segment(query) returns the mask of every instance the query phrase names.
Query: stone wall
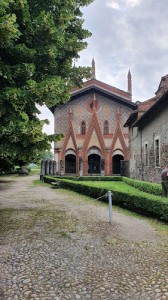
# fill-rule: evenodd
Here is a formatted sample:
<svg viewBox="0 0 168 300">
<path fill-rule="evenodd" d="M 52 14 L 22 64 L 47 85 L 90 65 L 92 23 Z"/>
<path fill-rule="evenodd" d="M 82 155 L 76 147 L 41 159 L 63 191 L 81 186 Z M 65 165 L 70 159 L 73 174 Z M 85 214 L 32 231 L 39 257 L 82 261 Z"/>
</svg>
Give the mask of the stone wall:
<svg viewBox="0 0 168 300">
<path fill-rule="evenodd" d="M 140 129 L 134 128 L 134 133 L 130 129 L 130 177 L 146 181 L 155 182 L 161 182 L 161 171 L 168 162 L 168 106 L 163 108 L 161 111 L 156 111 L 154 115 L 152 120 L 147 123 L 144 128 Z M 154 144 L 157 137 L 160 142 L 160 162 L 159 166 L 156 166 L 155 161 L 155 149 Z M 148 150 L 148 164 L 146 167 L 145 156 L 145 144 L 147 144 Z"/>
</svg>

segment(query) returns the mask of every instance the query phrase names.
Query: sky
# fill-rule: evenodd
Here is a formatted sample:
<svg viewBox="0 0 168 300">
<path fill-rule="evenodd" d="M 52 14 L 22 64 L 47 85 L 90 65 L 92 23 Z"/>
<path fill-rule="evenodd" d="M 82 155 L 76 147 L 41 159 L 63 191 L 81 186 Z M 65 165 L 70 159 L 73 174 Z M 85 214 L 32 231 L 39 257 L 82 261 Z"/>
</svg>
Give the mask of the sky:
<svg viewBox="0 0 168 300">
<path fill-rule="evenodd" d="M 127 91 L 127 75 L 130 68 L 132 76 L 133 102 L 138 101 L 144 101 L 154 96 L 160 82 L 161 77 L 168 74 L 168 6 L 167 0 L 95 0 L 93 3 L 83 9 L 83 17 L 85 20 L 83 27 L 92 32 L 92 37 L 87 40 L 88 48 L 79 53 L 80 58 L 75 65 L 87 66 L 91 66 L 92 57 L 95 59 L 96 69 L 96 79 L 104 82 L 123 90 Z M 54 131 L 53 116 L 48 108 L 42 107 L 40 118 L 49 118 L 50 125 L 44 127 L 44 131 L 51 135 Z"/>
</svg>

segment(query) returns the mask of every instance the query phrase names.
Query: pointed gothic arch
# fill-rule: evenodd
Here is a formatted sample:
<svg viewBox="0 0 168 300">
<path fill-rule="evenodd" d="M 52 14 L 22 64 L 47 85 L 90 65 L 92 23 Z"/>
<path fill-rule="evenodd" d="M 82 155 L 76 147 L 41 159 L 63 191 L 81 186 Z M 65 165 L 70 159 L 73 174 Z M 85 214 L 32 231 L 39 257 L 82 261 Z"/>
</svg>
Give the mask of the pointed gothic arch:
<svg viewBox="0 0 168 300">
<path fill-rule="evenodd" d="M 124 154 L 122 150 L 121 149 L 117 149 L 113 152 L 112 161 L 112 174 L 116 174 L 117 175 L 121 174 L 121 161 L 124 160 Z"/>
<path fill-rule="evenodd" d="M 68 149 L 65 154 L 65 173 L 68 174 L 76 174 L 76 152 L 72 149 Z"/>
<path fill-rule="evenodd" d="M 104 126 L 103 131 L 105 135 L 109 134 L 109 123 L 106 119 L 104 122 Z"/>
<path fill-rule="evenodd" d="M 81 134 L 84 135 L 86 134 L 86 122 L 83 120 L 81 124 Z"/>
<path fill-rule="evenodd" d="M 92 147 L 88 149 L 88 154 L 87 152 L 88 158 L 88 174 L 92 174 L 90 175 L 96 174 L 100 174 L 101 172 L 101 152 L 99 148 L 97 147 Z"/>
</svg>

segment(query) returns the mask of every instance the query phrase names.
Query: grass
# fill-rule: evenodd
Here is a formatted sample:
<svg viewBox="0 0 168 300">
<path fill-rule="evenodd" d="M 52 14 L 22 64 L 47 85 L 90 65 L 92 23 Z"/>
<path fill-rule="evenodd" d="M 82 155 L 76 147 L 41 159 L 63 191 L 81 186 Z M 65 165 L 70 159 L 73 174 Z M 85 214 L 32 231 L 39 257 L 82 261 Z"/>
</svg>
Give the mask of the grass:
<svg viewBox="0 0 168 300">
<path fill-rule="evenodd" d="M 31 169 L 31 170 L 29 174 L 30 175 L 36 175 L 34 174 L 40 175 L 40 169 Z"/>
<path fill-rule="evenodd" d="M 11 231 L 18 231 L 24 235 L 33 238 L 42 237 L 44 233 L 49 233 L 51 232 L 59 235 L 62 237 L 69 237 L 68 232 L 75 232 L 76 228 L 77 220 L 73 217 L 68 217 L 64 211 L 60 210 L 55 210 L 33 209 L 17 209 L 7 208 L 0 210 L 0 234 L 6 234 Z M 66 227 L 66 232 L 65 230 Z"/>
<path fill-rule="evenodd" d="M 147 195 L 148 197 L 149 193 L 147 193 L 143 192 L 136 188 L 127 184 L 127 183 L 120 181 L 108 182 L 104 181 L 100 182 L 92 181 L 88 181 L 86 182 L 82 181 L 78 183 L 81 183 L 83 185 L 96 187 L 104 189 L 111 190 L 112 192 L 119 191 L 125 193 L 129 193 L 131 192 L 132 194 L 141 195 L 143 194 L 144 196 Z M 155 199 L 159 199 L 157 198 L 161 196 L 152 195 L 152 197 Z"/>
<path fill-rule="evenodd" d="M 48 183 L 45 183 L 39 179 L 35 179 L 37 180 L 33 180 L 32 184 L 33 182 L 33 185 L 38 186 L 36 185 L 40 186 L 38 185 L 43 186 L 48 186 Z"/>
</svg>

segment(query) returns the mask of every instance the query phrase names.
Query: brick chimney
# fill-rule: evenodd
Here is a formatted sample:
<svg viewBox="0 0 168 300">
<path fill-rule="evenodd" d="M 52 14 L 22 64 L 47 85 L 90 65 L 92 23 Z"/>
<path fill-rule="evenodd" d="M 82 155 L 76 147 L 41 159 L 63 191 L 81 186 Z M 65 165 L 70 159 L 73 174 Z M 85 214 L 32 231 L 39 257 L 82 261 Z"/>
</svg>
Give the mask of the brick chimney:
<svg viewBox="0 0 168 300">
<path fill-rule="evenodd" d="M 128 76 L 128 93 L 130 93 L 131 94 L 131 98 L 132 100 L 132 78 L 130 70 L 129 70 L 128 74 L 127 78 Z"/>
</svg>

